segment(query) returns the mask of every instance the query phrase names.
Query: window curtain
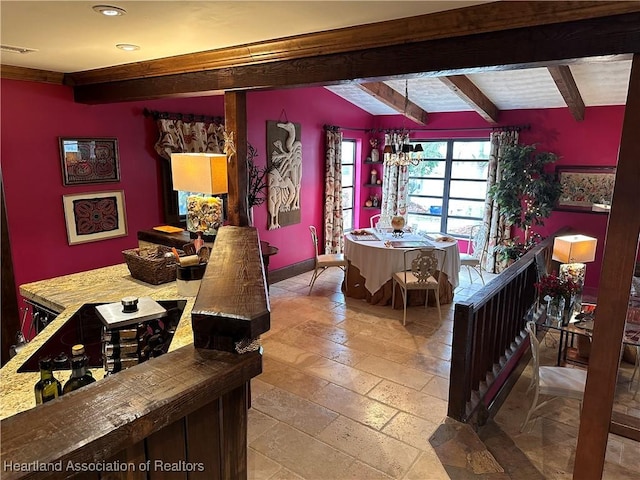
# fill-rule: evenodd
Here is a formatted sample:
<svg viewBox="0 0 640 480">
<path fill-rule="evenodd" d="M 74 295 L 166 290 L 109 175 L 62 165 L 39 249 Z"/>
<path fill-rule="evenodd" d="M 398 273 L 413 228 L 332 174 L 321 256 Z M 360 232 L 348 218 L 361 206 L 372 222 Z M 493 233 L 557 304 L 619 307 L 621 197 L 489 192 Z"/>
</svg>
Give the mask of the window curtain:
<svg viewBox="0 0 640 480">
<path fill-rule="evenodd" d="M 336 128 L 326 130 L 325 176 L 325 200 L 324 223 L 324 232 L 325 254 L 343 253 L 344 242 L 343 235 L 342 188 L 342 145 L 343 133 Z"/>
<path fill-rule="evenodd" d="M 157 118 L 157 124 L 159 132 L 159 137 L 155 145 L 155 149 L 160 156 L 170 161 L 171 153 L 194 153 L 198 152 L 223 153 L 224 147 L 224 123 L 197 121 L 184 121 L 181 119 Z"/>
<path fill-rule="evenodd" d="M 486 238 L 484 245 L 487 245 L 487 253 L 482 267 L 486 272 L 496 273 L 496 262 L 495 247 L 511 237 L 511 225 L 508 225 L 502 215 L 500 215 L 498 204 L 494 199 L 487 195 L 485 202 L 483 221 Z M 492 132 L 490 137 L 491 147 L 488 172 L 487 190 L 500 181 L 501 175 L 500 161 L 506 146 L 517 144 L 519 135 L 518 131 L 496 131 Z"/>
<path fill-rule="evenodd" d="M 401 132 L 385 133 L 385 146 L 391 146 L 396 153 L 384 153 L 384 163 L 382 193 L 381 208 L 381 221 L 389 224 L 391 217 L 396 215 L 403 216 L 406 223 L 408 212 L 408 191 L 407 187 L 409 178 L 408 165 L 404 162 L 400 160 L 400 153 L 404 144 L 409 142 L 409 135 Z"/>
</svg>

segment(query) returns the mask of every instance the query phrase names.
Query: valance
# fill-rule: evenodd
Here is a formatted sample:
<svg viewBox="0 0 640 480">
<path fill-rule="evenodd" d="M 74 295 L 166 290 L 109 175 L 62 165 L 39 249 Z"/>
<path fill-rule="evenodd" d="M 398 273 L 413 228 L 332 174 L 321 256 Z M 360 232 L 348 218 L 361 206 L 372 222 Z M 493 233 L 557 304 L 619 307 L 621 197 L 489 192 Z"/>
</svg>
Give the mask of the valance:
<svg viewBox="0 0 640 480">
<path fill-rule="evenodd" d="M 150 112 L 154 117 L 158 126 L 159 136 L 154 148 L 162 158 L 170 160 L 172 153 L 198 153 L 202 152 L 223 153 L 224 147 L 224 132 L 225 126 L 223 120 L 218 117 L 205 117 L 188 114 L 177 114 Z"/>
</svg>

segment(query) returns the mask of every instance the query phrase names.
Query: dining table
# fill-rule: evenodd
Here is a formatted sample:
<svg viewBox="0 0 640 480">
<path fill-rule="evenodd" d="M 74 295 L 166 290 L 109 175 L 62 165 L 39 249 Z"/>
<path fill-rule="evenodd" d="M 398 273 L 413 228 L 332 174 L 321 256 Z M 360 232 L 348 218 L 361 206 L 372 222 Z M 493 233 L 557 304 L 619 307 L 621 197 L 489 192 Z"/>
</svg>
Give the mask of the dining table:
<svg viewBox="0 0 640 480">
<path fill-rule="evenodd" d="M 405 267 L 405 253 L 406 249 L 435 248 L 444 261 L 440 270 L 436 274 L 439 284 L 439 300 L 441 304 L 453 303 L 453 290 L 459 285 L 460 255 L 457 240 L 443 234 L 414 233 L 410 231 L 395 234 L 389 229 L 361 229 L 344 234 L 344 251 L 348 264 L 343 291 L 347 297 L 363 299 L 374 305 L 386 305 L 391 304 L 393 289 L 392 277 L 394 273 L 403 271 Z M 409 305 L 425 304 L 426 291 L 411 291 L 408 300 Z M 402 308 L 402 296 L 397 292 L 394 308 Z"/>
</svg>

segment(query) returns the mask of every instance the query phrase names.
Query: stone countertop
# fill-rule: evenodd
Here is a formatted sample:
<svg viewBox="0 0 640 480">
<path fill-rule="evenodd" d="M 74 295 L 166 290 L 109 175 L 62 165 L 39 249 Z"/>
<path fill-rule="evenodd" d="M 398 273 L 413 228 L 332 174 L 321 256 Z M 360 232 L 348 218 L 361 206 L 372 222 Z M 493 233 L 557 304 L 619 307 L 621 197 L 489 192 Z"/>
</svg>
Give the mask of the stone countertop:
<svg viewBox="0 0 640 480">
<path fill-rule="evenodd" d="M 44 343 L 85 303 L 109 303 L 118 302 L 125 296 L 150 297 L 156 300 L 188 300 L 181 317 L 170 347 L 170 351 L 192 343 L 191 313 L 196 297 L 185 297 L 178 294 L 176 281 L 158 285 L 151 285 L 131 277 L 127 265 L 123 264 L 116 265 L 21 285 L 20 292 L 23 297 L 59 313 L 57 317 L 31 341 L 13 358 L 0 369 L 0 420 L 36 406 L 33 388 L 39 377 L 39 372 L 17 373 L 17 369 Z M 57 371 L 56 376 L 63 384 L 68 378 L 71 371 Z M 93 368 L 92 372 L 97 380 L 102 378 L 104 373 L 103 369 Z"/>
</svg>

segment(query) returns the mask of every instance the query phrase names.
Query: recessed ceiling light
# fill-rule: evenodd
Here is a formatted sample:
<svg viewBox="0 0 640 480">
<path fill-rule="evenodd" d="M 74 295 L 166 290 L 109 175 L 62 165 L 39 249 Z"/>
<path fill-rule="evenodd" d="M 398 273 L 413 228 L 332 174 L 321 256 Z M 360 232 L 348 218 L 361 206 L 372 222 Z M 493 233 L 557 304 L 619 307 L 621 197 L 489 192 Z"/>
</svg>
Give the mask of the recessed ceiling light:
<svg viewBox="0 0 640 480">
<path fill-rule="evenodd" d="M 129 51 L 133 51 L 138 50 L 141 48 L 137 45 L 131 44 L 117 44 L 116 47 L 122 50 Z"/>
<path fill-rule="evenodd" d="M 126 14 L 126 10 L 119 7 L 112 6 L 106 5 L 97 5 L 92 7 L 94 11 L 106 16 L 121 16 Z"/>
</svg>

